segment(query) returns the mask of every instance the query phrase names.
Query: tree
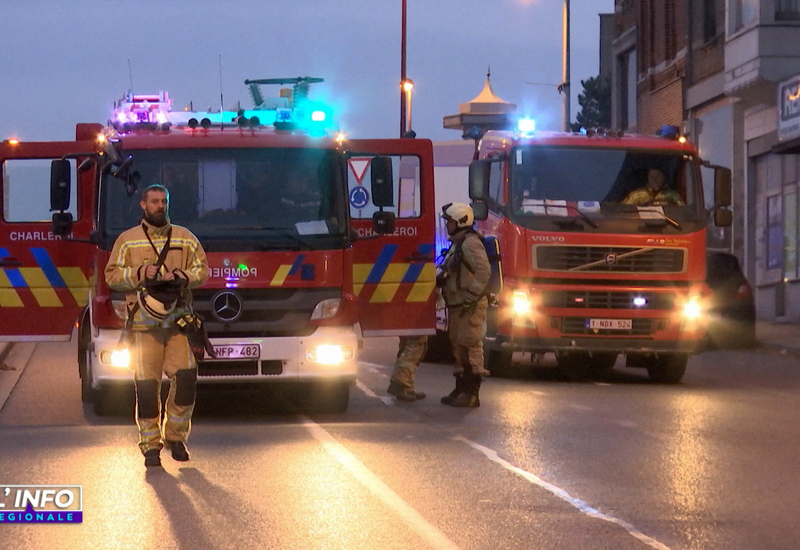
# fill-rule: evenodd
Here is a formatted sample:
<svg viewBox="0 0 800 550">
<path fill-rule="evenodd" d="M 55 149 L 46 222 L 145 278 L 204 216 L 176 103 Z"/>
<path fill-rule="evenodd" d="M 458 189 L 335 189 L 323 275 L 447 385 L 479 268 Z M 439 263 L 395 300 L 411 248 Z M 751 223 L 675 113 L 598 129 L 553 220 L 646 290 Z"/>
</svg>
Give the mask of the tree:
<svg viewBox="0 0 800 550">
<path fill-rule="evenodd" d="M 576 122 L 571 124 L 572 131 L 579 131 L 581 127 L 587 128 L 596 127 L 602 127 L 609 128 L 611 124 L 611 93 L 610 84 L 607 78 L 599 76 L 580 81 L 585 91 L 579 95 L 578 100 L 582 108 L 581 112 L 577 113 Z"/>
</svg>

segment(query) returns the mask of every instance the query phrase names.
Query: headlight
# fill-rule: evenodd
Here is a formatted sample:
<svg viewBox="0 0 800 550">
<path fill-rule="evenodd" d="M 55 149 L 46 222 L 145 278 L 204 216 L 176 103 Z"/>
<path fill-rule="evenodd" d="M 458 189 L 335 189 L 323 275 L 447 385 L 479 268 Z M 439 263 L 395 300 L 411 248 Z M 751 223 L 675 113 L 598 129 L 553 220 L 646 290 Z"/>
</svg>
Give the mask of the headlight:
<svg viewBox="0 0 800 550">
<path fill-rule="evenodd" d="M 694 320 L 699 318 L 702 313 L 702 309 L 699 298 L 693 296 L 684 306 L 683 313 L 686 318 Z"/>
<path fill-rule="evenodd" d="M 318 345 L 318 346 L 308 349 L 306 353 L 306 359 L 310 362 L 332 365 L 341 363 L 352 360 L 355 354 L 352 346 L 330 345 Z"/>
<path fill-rule="evenodd" d="M 315 307 L 310 318 L 313 320 L 319 320 L 331 318 L 337 314 L 339 310 L 341 302 L 341 298 L 333 298 L 320 301 Z"/>
<path fill-rule="evenodd" d="M 517 290 L 513 292 L 512 299 L 512 308 L 515 315 L 520 315 L 520 316 L 529 314 L 531 310 L 531 305 L 528 293 L 524 291 Z"/>
<path fill-rule="evenodd" d="M 104 350 L 100 352 L 100 360 L 102 363 L 121 368 L 128 368 L 130 365 L 130 354 L 129 349 L 125 348 L 120 350 Z"/>
</svg>

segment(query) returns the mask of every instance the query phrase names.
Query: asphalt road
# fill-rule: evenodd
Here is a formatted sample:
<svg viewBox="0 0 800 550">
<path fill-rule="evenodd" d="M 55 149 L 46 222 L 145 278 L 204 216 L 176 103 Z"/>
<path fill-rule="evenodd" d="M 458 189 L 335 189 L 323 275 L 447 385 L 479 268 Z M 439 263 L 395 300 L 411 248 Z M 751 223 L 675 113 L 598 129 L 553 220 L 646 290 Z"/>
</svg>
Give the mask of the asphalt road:
<svg viewBox="0 0 800 550">
<path fill-rule="evenodd" d="M 366 341 L 358 384 L 351 390 L 351 409 L 343 415 L 306 414 L 268 393 L 253 391 L 200 391 L 190 446 L 192 461 L 179 464 L 162 452 L 163 470 L 146 471 L 138 450 L 132 412 L 100 419 L 80 402 L 74 344 L 38 344 L 0 415 L 0 484 L 81 484 L 84 520 L 80 525 L 0 525 L 0 546 L 7 548 L 489 548 L 800 548 L 800 477 L 797 472 L 800 359 L 763 350 L 712 352 L 692 359 L 682 385 L 652 385 L 644 373 L 619 366 L 602 380 L 583 382 L 564 381 L 547 357 L 542 365 L 532 365 L 527 356 L 515 356 L 519 373 L 513 378 L 487 380 L 481 390 L 481 409 L 454 409 L 438 403 L 453 382 L 448 365 L 422 364 L 416 388 L 430 397 L 414 404 L 398 404 L 385 394 L 396 348 L 396 339 Z"/>
</svg>

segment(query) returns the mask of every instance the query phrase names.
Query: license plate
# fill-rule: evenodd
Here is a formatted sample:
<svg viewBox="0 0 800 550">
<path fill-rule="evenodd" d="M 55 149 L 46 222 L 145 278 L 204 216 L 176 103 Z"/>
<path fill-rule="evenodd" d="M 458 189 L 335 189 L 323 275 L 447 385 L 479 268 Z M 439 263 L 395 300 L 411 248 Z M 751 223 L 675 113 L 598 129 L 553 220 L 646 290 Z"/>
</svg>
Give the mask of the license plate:
<svg viewBox="0 0 800 550">
<path fill-rule="evenodd" d="M 260 358 L 260 344 L 220 344 L 212 346 L 216 354 L 218 359 L 256 359 Z"/>
<path fill-rule="evenodd" d="M 602 329 L 605 330 L 632 330 L 632 319 L 588 319 L 588 328 L 596 330 Z"/>
</svg>

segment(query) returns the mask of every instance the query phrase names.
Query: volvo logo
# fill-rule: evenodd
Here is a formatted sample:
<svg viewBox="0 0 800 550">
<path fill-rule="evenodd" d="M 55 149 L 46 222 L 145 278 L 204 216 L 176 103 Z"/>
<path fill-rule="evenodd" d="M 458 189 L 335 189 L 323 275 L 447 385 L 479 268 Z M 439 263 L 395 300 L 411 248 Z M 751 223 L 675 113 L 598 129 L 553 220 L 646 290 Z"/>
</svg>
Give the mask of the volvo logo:
<svg viewBox="0 0 800 550">
<path fill-rule="evenodd" d="M 212 299 L 212 313 L 215 318 L 222 322 L 229 323 L 235 321 L 241 316 L 243 307 L 242 299 L 237 293 L 229 290 L 225 290 L 217 293 Z"/>
<path fill-rule="evenodd" d="M 230 267 L 232 262 L 231 261 L 229 258 L 224 258 L 222 261 L 222 265 L 225 267 Z"/>
<path fill-rule="evenodd" d="M 617 255 L 612 253 L 611 253 L 606 255 L 605 259 L 605 263 L 610 266 L 616 265 L 617 261 Z"/>
</svg>

